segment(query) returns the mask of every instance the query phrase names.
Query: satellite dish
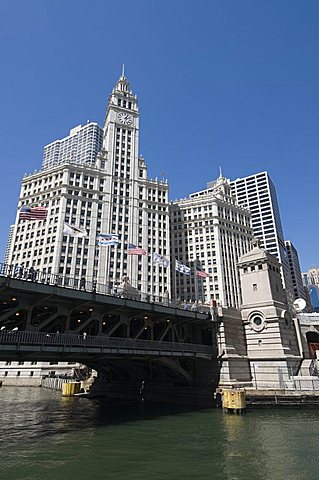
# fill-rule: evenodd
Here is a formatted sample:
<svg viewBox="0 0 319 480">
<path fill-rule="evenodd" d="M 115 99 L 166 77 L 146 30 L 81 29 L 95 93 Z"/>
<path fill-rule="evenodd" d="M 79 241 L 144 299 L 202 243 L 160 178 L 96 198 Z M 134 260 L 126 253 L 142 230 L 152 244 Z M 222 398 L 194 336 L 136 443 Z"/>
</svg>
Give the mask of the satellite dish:
<svg viewBox="0 0 319 480">
<path fill-rule="evenodd" d="M 293 305 L 297 313 L 302 312 L 306 306 L 306 301 L 302 298 L 298 298 L 294 301 Z"/>
</svg>

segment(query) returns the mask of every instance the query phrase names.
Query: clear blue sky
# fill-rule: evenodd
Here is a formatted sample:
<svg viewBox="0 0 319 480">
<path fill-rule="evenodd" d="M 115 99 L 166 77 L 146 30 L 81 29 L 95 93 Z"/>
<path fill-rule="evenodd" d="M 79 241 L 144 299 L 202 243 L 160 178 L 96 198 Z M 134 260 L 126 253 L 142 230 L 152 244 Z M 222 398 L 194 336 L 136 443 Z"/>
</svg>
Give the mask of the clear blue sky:
<svg viewBox="0 0 319 480">
<path fill-rule="evenodd" d="M 218 175 L 218 166 L 222 165 L 224 175 L 232 179 L 265 170 L 269 172 L 277 188 L 285 237 L 293 241 L 298 250 L 303 270 L 319 263 L 318 245 L 319 101 L 319 0 L 199 0 L 195 2 L 184 0 L 124 0 L 118 1 L 96 0 L 1 0 L 0 5 L 0 52 L 1 64 L 0 87 L 0 143 L 2 224 L 0 238 L 0 257 L 3 258 L 9 225 L 14 222 L 22 175 L 40 168 L 44 145 L 68 134 L 70 128 L 89 119 L 102 124 L 109 94 L 125 62 L 126 74 L 134 91 L 138 94 L 141 118 L 140 151 L 146 159 L 151 177 L 160 176 L 163 170 L 170 181 L 171 199 L 179 198 L 204 187 Z"/>
</svg>

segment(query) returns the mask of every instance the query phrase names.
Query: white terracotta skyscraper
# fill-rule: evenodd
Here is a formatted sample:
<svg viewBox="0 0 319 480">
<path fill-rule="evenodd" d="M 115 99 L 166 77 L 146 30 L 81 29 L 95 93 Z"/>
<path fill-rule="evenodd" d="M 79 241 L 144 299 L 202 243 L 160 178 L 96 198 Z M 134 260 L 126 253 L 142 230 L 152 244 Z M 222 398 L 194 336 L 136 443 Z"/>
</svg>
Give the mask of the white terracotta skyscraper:
<svg viewBox="0 0 319 480">
<path fill-rule="evenodd" d="M 17 214 L 12 232 L 10 248 L 7 258 L 9 263 L 24 263 L 25 268 L 33 267 L 41 272 L 58 275 L 78 281 L 84 277 L 87 282 L 97 282 L 111 287 L 121 282 L 123 277 L 129 277 L 132 284 L 142 292 L 161 297 L 166 291 L 170 294 L 170 269 L 152 261 L 154 253 L 170 258 L 168 196 L 168 181 L 150 180 L 147 176 L 147 166 L 139 151 L 139 115 L 137 98 L 130 89 L 129 83 L 123 71 L 110 96 L 103 129 L 93 122 L 72 129 L 70 135 L 45 147 L 42 169 L 24 177 L 22 181 L 18 210 L 24 205 L 32 206 L 39 205 L 46 206 L 49 212 L 46 221 L 22 221 Z M 113 234 L 119 236 L 119 246 L 99 246 L 96 241 L 99 234 Z M 88 234 L 81 239 L 64 233 L 65 222 L 74 227 L 84 229 Z M 129 242 L 146 250 L 147 255 L 126 255 Z"/>
<path fill-rule="evenodd" d="M 170 206 L 172 257 L 191 268 L 191 275 L 187 276 L 180 273 L 172 274 L 173 279 L 172 283 L 176 297 L 186 301 L 200 300 L 206 303 L 213 301 L 220 305 L 230 307 L 239 307 L 241 303 L 240 285 L 237 264 L 239 257 L 248 251 L 252 237 L 252 231 L 250 225 L 250 213 L 247 209 L 237 205 L 234 197 L 231 192 L 230 182 L 221 175 L 216 181 L 209 184 L 207 189 L 191 194 L 187 198 L 172 202 Z M 195 262 L 209 275 L 204 278 L 197 278 L 193 268 Z"/>
</svg>

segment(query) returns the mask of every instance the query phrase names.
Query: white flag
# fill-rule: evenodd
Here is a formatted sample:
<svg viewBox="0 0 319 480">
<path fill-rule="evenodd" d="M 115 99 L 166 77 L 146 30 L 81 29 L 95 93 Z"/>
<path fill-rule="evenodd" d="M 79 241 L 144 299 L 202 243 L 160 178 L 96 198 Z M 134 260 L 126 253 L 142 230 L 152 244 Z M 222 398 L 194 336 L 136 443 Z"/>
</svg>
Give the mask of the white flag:
<svg viewBox="0 0 319 480">
<path fill-rule="evenodd" d="M 166 257 L 154 252 L 153 257 L 153 261 L 154 263 L 158 263 L 166 268 L 167 268 L 169 264 L 169 261 Z"/>
<path fill-rule="evenodd" d="M 108 245 L 112 246 L 116 246 L 120 243 L 118 234 L 102 234 L 102 233 L 97 235 L 96 243 L 101 246 L 108 246 Z"/>
<path fill-rule="evenodd" d="M 177 260 L 175 260 L 175 270 L 181 273 L 186 275 L 190 275 L 191 271 L 190 267 L 188 267 Z"/>
<path fill-rule="evenodd" d="M 67 224 L 69 223 L 64 223 L 64 227 L 63 232 L 66 236 L 67 235 L 80 238 L 85 237 L 89 236 L 88 235 L 87 231 L 82 227 L 77 227 L 73 225 Z"/>
</svg>

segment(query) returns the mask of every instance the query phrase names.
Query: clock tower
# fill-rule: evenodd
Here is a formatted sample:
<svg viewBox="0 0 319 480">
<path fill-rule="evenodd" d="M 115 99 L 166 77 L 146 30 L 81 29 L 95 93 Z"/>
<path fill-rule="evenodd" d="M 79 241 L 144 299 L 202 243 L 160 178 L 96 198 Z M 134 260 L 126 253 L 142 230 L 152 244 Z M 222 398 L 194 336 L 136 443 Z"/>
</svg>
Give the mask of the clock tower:
<svg viewBox="0 0 319 480">
<path fill-rule="evenodd" d="M 105 175 L 101 229 L 100 233 L 119 234 L 119 245 L 115 247 L 97 247 L 98 265 L 97 281 L 102 282 L 106 280 L 111 287 L 120 283 L 123 277 L 129 277 L 131 284 L 142 292 L 155 297 L 163 295 L 166 290 L 170 293 L 169 268 L 152 264 L 153 252 L 169 257 L 168 192 L 168 186 L 167 181 L 149 180 L 147 176 L 147 167 L 143 157 L 139 155 L 139 114 L 137 96 L 132 92 L 129 82 L 125 76 L 123 67 L 122 73 L 111 93 L 107 107 L 104 125 L 103 146 L 101 154 L 105 159 L 104 165 Z M 130 242 L 147 251 L 147 255 L 127 255 L 127 247 Z"/>
</svg>

